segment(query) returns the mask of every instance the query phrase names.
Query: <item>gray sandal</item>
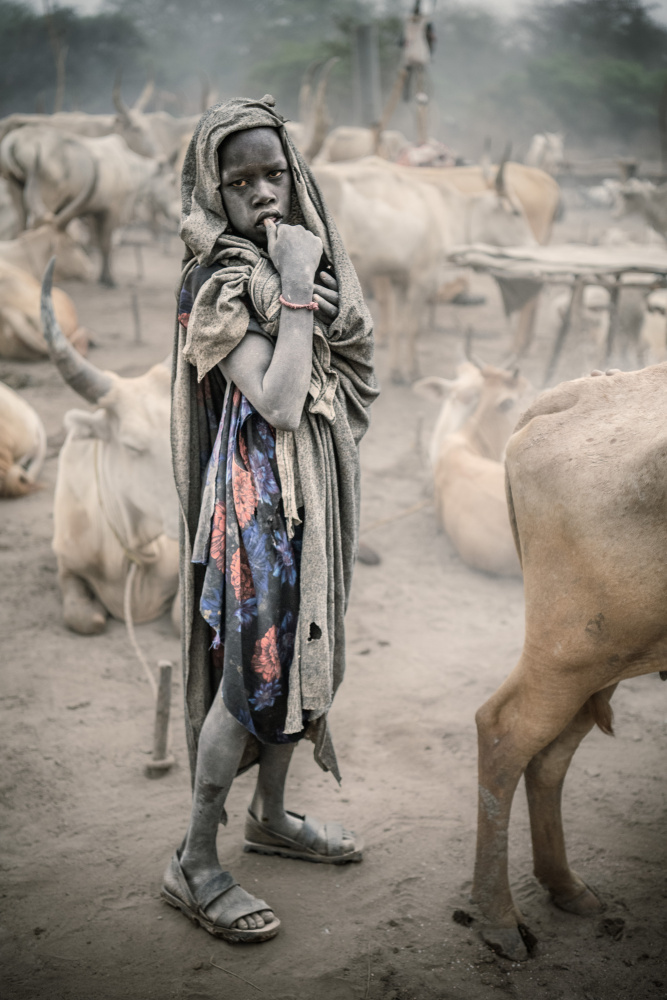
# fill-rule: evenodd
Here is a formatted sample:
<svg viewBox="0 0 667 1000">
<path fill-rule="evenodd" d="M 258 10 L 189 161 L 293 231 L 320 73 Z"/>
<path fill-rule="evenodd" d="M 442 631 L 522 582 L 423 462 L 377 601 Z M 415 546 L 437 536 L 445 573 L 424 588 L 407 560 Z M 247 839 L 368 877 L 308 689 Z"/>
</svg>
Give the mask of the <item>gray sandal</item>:
<svg viewBox="0 0 667 1000">
<path fill-rule="evenodd" d="M 345 852 L 343 845 L 343 828 L 341 823 L 335 822 L 322 823 L 316 819 L 290 812 L 288 814 L 302 821 L 302 826 L 296 838 L 290 838 L 271 830 L 259 822 L 256 816 L 249 809 L 245 826 L 244 851 L 330 864 L 341 864 L 349 862 L 358 862 L 362 860 L 363 846 L 355 836 L 355 847 Z M 325 854 L 317 850 L 312 846 L 318 839 L 326 841 Z"/>
<path fill-rule="evenodd" d="M 239 884 L 229 872 L 222 872 L 210 879 L 195 898 L 180 863 L 180 853 L 176 850 L 165 873 L 161 894 L 165 901 L 182 912 L 197 925 L 201 926 L 211 934 L 232 942 L 260 942 L 276 937 L 281 921 L 277 918 L 260 929 L 241 929 L 230 926 L 238 919 L 270 909 L 266 902 L 247 893 L 245 900 L 229 904 L 226 911 L 213 922 L 206 915 L 205 911 L 214 901 Z"/>
</svg>

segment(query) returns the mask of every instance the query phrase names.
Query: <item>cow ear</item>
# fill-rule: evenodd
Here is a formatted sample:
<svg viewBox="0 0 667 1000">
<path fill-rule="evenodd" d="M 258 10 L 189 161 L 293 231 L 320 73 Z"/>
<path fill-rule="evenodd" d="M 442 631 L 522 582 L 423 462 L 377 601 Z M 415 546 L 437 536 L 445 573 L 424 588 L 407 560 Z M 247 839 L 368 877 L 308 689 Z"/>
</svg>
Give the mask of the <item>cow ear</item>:
<svg viewBox="0 0 667 1000">
<path fill-rule="evenodd" d="M 418 380 L 411 386 L 416 395 L 434 402 L 443 402 L 449 395 L 455 384 L 455 381 L 435 376 L 430 376 Z"/>
<path fill-rule="evenodd" d="M 110 436 L 110 429 L 108 416 L 105 410 L 100 409 L 93 412 L 78 410 L 71 410 L 66 413 L 64 419 L 64 427 L 72 439 L 92 439 L 108 440 Z"/>
</svg>

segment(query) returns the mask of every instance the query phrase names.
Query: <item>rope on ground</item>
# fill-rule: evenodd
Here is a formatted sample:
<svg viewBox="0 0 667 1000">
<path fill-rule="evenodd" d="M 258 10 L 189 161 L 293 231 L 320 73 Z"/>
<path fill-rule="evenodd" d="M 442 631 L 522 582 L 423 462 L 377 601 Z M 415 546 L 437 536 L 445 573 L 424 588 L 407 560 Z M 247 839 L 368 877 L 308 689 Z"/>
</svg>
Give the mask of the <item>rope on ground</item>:
<svg viewBox="0 0 667 1000">
<path fill-rule="evenodd" d="M 360 536 L 364 535 L 375 529 L 411 515 L 433 504 L 431 499 L 425 499 L 407 509 L 395 514 L 378 520 L 372 523 L 360 531 Z"/>
<path fill-rule="evenodd" d="M 154 699 L 157 700 L 158 689 L 156 680 L 144 655 L 137 641 L 132 616 L 132 591 L 137 569 L 137 563 L 132 561 L 127 575 L 124 593 L 124 614 L 129 640 L 139 661 L 144 669 L 152 691 Z"/>
</svg>

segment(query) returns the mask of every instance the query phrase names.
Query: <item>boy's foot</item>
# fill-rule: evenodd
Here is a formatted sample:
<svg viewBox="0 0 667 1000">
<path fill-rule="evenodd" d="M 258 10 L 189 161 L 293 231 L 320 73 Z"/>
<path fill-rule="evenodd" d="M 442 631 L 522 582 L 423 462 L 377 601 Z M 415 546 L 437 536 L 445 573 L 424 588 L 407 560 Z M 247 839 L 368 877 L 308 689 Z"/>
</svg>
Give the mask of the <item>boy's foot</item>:
<svg viewBox="0 0 667 1000">
<path fill-rule="evenodd" d="M 230 941 L 243 942 L 268 940 L 277 934 L 280 923 L 266 903 L 243 890 L 230 873 L 220 870 L 216 873 L 208 872 L 186 876 L 178 850 L 173 856 L 165 874 L 161 894 L 163 899 L 180 910 L 196 924 L 203 927 L 210 933 Z"/>
<path fill-rule="evenodd" d="M 363 845 L 353 832 L 344 830 L 341 824 L 334 822 L 322 823 L 317 819 L 286 811 L 282 823 L 273 822 L 271 826 L 260 821 L 252 811 L 248 810 L 246 821 L 244 850 L 322 863 L 337 864 L 362 861 Z"/>
</svg>

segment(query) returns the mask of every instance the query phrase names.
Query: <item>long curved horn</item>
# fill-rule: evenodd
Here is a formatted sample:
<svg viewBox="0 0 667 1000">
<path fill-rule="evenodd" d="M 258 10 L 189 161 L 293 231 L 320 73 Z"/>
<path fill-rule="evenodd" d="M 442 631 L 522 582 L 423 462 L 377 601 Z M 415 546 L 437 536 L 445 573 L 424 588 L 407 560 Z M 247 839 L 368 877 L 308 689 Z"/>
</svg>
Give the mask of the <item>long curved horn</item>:
<svg viewBox="0 0 667 1000">
<path fill-rule="evenodd" d="M 320 75 L 313 102 L 312 115 L 308 130 L 309 137 L 304 150 L 304 156 L 307 162 L 311 162 L 320 150 L 329 129 L 330 123 L 326 103 L 326 90 L 330 73 L 335 65 L 341 60 L 337 56 L 329 59 L 325 64 Z"/>
<path fill-rule="evenodd" d="M 491 177 L 490 173 L 491 159 L 491 145 L 492 141 L 491 136 L 487 135 L 484 139 L 483 151 L 480 160 L 480 167 L 481 165 L 483 179 L 488 188 L 491 186 Z"/>
<path fill-rule="evenodd" d="M 321 60 L 315 60 L 308 66 L 303 75 L 299 92 L 298 103 L 298 115 L 299 119 L 304 125 L 307 124 L 311 110 L 312 90 L 315 73 L 321 64 Z"/>
<path fill-rule="evenodd" d="M 510 141 L 506 147 L 497 172 L 495 180 L 495 185 L 498 195 L 502 197 L 506 195 L 505 170 L 506 166 L 511 154 L 512 145 Z"/>
<path fill-rule="evenodd" d="M 140 95 L 133 105 L 133 110 L 141 112 L 143 111 L 151 99 L 155 89 L 155 82 L 153 78 L 150 78 L 146 84 Z"/>
<path fill-rule="evenodd" d="M 486 367 L 484 363 L 479 360 L 472 352 L 472 345 L 473 331 L 472 327 L 468 327 L 466 331 L 465 340 L 465 355 L 466 359 L 481 371 Z"/>
<path fill-rule="evenodd" d="M 118 114 L 125 119 L 129 121 L 129 114 L 130 110 L 123 100 L 121 92 L 121 82 L 122 76 L 120 71 L 116 74 L 112 92 L 112 100 Z"/>
<path fill-rule="evenodd" d="M 54 223 L 58 229 L 63 230 L 75 218 L 82 213 L 87 203 L 90 199 L 96 186 L 98 178 L 97 164 L 89 154 L 86 158 L 87 177 L 79 192 L 70 203 L 66 205 L 55 214 Z"/>
<path fill-rule="evenodd" d="M 101 371 L 81 356 L 66 339 L 56 319 L 51 295 L 55 257 L 52 257 L 47 266 L 42 283 L 41 302 L 41 312 L 42 328 L 51 358 L 70 387 L 89 402 L 95 404 L 112 389 L 113 381 L 109 375 Z"/>
</svg>

